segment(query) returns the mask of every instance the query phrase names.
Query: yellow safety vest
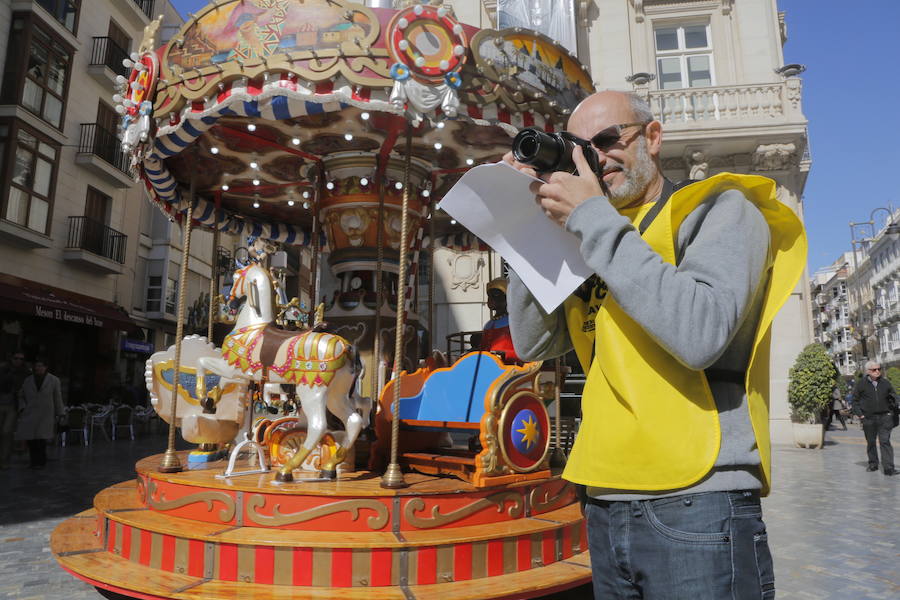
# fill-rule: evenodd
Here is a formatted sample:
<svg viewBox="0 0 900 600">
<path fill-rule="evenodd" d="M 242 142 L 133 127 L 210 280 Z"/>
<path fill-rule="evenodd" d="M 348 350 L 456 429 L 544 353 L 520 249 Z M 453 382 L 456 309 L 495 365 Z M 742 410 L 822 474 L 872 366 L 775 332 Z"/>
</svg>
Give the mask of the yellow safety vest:
<svg viewBox="0 0 900 600">
<path fill-rule="evenodd" d="M 627 315 L 601 284 L 588 296 L 576 293 L 564 302 L 568 330 L 575 350 L 587 376 L 582 402 L 582 423 L 563 476 L 574 483 L 604 488 L 649 491 L 679 489 L 695 484 L 709 472 L 718 457 L 720 442 L 719 415 L 704 372 L 684 367 Z M 760 319 L 745 380 L 750 415 L 762 466 L 763 495 L 767 494 L 770 486 L 769 392 L 769 347 L 772 321 L 799 281 L 806 261 L 807 243 L 803 226 L 793 211 L 775 199 L 776 182 L 765 177 L 722 173 L 677 190 L 643 234 L 643 239 L 667 262 L 674 265 L 676 235 L 684 218 L 707 198 L 730 189 L 738 188 L 760 209 L 770 228 L 771 266 Z M 627 214 L 637 225 L 649 207 Z"/>
</svg>

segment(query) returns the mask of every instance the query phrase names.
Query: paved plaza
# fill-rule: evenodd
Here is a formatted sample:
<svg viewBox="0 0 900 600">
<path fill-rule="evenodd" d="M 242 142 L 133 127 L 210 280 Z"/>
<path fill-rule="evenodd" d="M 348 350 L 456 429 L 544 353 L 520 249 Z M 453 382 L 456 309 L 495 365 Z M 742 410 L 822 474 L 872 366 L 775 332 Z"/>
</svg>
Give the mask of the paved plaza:
<svg viewBox="0 0 900 600">
<path fill-rule="evenodd" d="M 829 431 L 825 450 L 807 450 L 783 446 L 774 447 L 774 492 L 763 504 L 775 563 L 778 597 L 787 600 L 855 600 L 900 598 L 900 477 L 886 477 L 880 472 L 866 472 L 865 443 L 858 425 L 850 425 L 849 431 Z M 95 590 L 59 569 L 48 548 L 50 531 L 62 520 L 90 506 L 94 494 L 112 483 L 133 478 L 133 465 L 139 458 L 165 450 L 165 434 L 145 434 L 134 441 L 100 439 L 89 446 L 52 447 L 48 467 L 37 471 L 28 469 L 22 454 L 10 469 L 0 472 L 0 598 L 22 600 L 102 600 Z M 590 599 L 590 592 L 584 589 L 580 593 L 567 595 L 567 600 Z"/>
</svg>

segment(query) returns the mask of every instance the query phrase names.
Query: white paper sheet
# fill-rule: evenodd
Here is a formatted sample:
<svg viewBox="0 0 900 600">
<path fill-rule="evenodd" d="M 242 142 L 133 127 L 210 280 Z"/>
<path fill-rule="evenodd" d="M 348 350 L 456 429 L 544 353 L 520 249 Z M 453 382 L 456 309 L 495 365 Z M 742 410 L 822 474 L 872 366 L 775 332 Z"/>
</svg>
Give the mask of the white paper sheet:
<svg viewBox="0 0 900 600">
<path fill-rule="evenodd" d="M 518 275 L 544 309 L 549 312 L 561 304 L 592 272 L 582 259 L 577 238 L 547 218 L 535 201 L 529 186 L 535 179 L 502 162 L 493 164 L 477 166 L 467 172 L 444 197 L 439 206 L 501 255 Z"/>
</svg>

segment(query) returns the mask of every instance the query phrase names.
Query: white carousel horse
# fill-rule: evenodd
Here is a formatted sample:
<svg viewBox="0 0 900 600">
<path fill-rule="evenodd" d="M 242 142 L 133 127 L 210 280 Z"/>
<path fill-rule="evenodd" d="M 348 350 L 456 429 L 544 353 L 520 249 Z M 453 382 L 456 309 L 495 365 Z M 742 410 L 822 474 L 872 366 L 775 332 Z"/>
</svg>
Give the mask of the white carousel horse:
<svg viewBox="0 0 900 600">
<path fill-rule="evenodd" d="M 312 330 L 297 332 L 278 329 L 271 325 L 275 319 L 274 286 L 269 273 L 256 262 L 235 271 L 230 300 L 246 299 L 239 310 L 233 330 L 226 336 L 222 349 L 222 357 L 202 357 L 197 362 L 197 396 L 204 397 L 206 391 L 202 389 L 207 371 L 232 379 L 261 382 L 266 394 L 278 393 L 281 384 L 293 384 L 308 426 L 307 436 L 301 448 L 276 474 L 276 481 L 285 482 L 293 480 L 292 473 L 315 448 L 327 430 L 326 408 L 345 424 L 346 439 L 323 468 L 323 477 L 336 477 L 336 466 L 340 464 L 367 423 L 372 400 L 358 396 L 356 382 L 362 370 L 355 348 L 340 336 Z"/>
</svg>

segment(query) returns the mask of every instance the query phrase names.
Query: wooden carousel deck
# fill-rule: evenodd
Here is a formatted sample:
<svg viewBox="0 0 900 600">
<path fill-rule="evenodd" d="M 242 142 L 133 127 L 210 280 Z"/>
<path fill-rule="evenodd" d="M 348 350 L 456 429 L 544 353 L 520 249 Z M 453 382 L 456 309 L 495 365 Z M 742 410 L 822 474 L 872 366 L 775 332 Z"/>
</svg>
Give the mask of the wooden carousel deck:
<svg viewBox="0 0 900 600">
<path fill-rule="evenodd" d="M 225 465 L 214 463 L 205 469 L 166 474 L 156 471 L 160 455 L 137 463 L 138 478 L 103 490 L 95 497 L 94 507 L 59 524 L 51 539 L 51 548 L 62 567 L 89 583 L 133 598 L 222 599 L 250 597 L 259 599 L 366 598 L 390 599 L 431 598 L 453 599 L 534 598 L 590 581 L 584 525 L 573 487 L 556 477 L 481 490 L 455 479 L 406 474 L 409 487 L 398 490 L 381 489 L 379 476 L 366 472 L 344 474 L 335 482 L 273 483 L 273 473 L 217 479 Z"/>
</svg>

